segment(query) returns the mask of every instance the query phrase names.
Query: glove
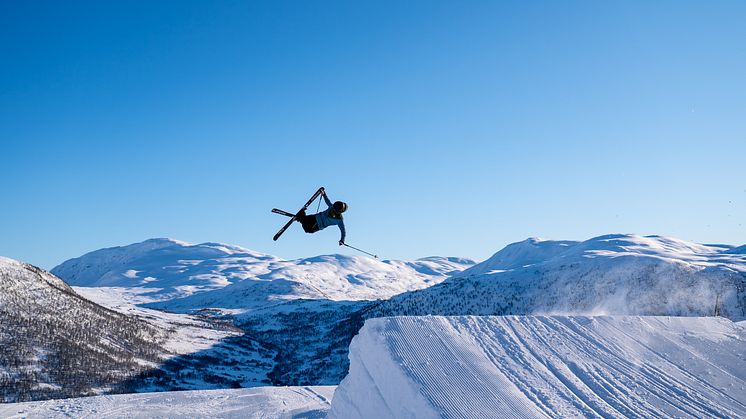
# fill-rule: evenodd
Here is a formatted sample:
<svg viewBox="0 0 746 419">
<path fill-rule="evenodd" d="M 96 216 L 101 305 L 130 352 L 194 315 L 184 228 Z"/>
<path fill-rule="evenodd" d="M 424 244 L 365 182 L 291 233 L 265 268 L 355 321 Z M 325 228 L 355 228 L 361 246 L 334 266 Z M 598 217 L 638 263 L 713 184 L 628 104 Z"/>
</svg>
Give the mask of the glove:
<svg viewBox="0 0 746 419">
<path fill-rule="evenodd" d="M 340 246 L 344 245 L 344 241 L 342 240 L 339 241 L 339 246 Z"/>
</svg>

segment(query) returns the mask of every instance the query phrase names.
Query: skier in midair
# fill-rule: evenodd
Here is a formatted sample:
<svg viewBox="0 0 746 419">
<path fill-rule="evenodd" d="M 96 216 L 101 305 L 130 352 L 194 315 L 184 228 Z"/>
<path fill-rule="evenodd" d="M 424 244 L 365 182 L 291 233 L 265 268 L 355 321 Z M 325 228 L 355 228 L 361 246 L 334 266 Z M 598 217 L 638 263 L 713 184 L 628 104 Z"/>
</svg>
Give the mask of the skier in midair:
<svg viewBox="0 0 746 419">
<path fill-rule="evenodd" d="M 321 195 L 329 208 L 316 214 L 307 215 L 304 208 L 299 214 L 296 221 L 300 222 L 303 228 L 306 233 L 314 233 L 332 225 L 336 225 L 340 228 L 341 236 L 339 243 L 340 247 L 345 244 L 346 232 L 342 214 L 347 210 L 348 205 L 341 201 L 331 202 L 325 191 L 322 190 Z"/>
</svg>

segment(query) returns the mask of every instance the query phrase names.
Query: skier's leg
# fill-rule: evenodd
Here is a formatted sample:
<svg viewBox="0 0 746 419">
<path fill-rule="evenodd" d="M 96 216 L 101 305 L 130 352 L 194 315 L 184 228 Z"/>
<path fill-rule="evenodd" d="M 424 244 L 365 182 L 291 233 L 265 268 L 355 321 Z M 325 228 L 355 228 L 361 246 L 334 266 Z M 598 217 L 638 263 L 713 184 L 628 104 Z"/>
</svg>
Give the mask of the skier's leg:
<svg viewBox="0 0 746 419">
<path fill-rule="evenodd" d="M 320 231 L 319 230 L 315 217 L 311 216 L 307 216 L 301 223 L 303 228 L 306 233 L 314 233 L 318 231 Z"/>
<path fill-rule="evenodd" d="M 297 218 L 306 233 L 313 233 L 319 230 L 317 224 L 315 215 L 309 215 L 305 214 L 305 210 L 300 212 L 300 214 Z"/>
</svg>

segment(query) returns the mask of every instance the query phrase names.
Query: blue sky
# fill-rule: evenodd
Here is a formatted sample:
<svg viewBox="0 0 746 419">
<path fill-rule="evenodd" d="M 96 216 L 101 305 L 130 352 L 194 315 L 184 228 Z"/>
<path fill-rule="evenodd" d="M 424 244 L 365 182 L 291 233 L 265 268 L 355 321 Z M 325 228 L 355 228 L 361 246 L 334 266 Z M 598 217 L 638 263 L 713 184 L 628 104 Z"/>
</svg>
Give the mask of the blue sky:
<svg viewBox="0 0 746 419">
<path fill-rule="evenodd" d="M 275 243 L 270 238 L 286 219 L 270 212 L 272 206 L 295 211 L 318 186 L 325 185 L 332 199 L 348 201 L 348 243 L 388 258 L 413 258 L 435 255 L 486 258 L 506 244 L 533 236 L 557 239 L 584 239 L 607 233 L 663 234 L 700 242 L 746 243 L 746 24 L 746 2 L 645 2 L 415 2 L 231 2 L 34 2 L 0 3 L 0 185 L 2 189 L 0 254 L 49 268 L 87 251 L 159 237 L 231 243 L 288 258 L 352 251 L 337 247 L 338 231 L 330 228 L 312 236 L 295 227 Z"/>
</svg>

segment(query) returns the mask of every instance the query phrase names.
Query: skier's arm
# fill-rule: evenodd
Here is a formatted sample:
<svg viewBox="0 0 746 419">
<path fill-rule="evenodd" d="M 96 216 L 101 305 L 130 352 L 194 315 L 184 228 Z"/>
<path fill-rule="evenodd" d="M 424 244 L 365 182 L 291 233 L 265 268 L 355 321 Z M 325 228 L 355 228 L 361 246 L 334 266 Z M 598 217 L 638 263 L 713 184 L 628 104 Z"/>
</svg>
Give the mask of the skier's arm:
<svg viewBox="0 0 746 419">
<path fill-rule="evenodd" d="M 328 207 L 332 207 L 333 204 L 332 203 L 328 197 L 326 193 L 323 193 L 322 195 Z"/>
<path fill-rule="evenodd" d="M 339 226 L 341 233 L 340 245 L 342 245 L 345 241 L 346 234 L 346 230 L 344 225 L 344 221 L 339 224 Z"/>
</svg>

